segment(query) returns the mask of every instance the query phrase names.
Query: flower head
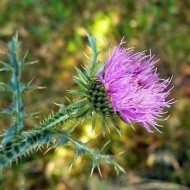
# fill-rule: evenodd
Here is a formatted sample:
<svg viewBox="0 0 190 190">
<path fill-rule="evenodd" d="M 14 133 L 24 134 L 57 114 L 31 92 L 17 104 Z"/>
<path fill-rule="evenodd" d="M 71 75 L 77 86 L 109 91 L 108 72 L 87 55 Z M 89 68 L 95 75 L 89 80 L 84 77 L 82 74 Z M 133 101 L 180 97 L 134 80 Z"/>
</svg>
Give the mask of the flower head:
<svg viewBox="0 0 190 190">
<path fill-rule="evenodd" d="M 157 122 L 157 120 L 162 119 L 162 115 L 166 112 L 163 111 L 166 106 L 168 109 L 173 102 L 173 99 L 167 101 L 167 98 L 170 93 L 171 89 L 167 90 L 168 86 L 171 81 L 171 77 L 165 80 L 159 78 L 155 64 L 157 62 L 154 58 L 154 55 L 151 55 L 151 51 L 146 55 L 146 51 L 135 53 L 133 48 L 125 48 L 121 47 L 123 43 L 122 41 L 115 49 L 111 57 L 106 59 L 105 63 L 102 70 L 97 73 L 99 79 L 106 89 L 106 94 L 108 98 L 109 96 L 111 106 L 114 114 L 119 114 L 125 122 L 130 124 L 131 121 L 136 122 L 146 128 L 149 132 L 153 132 L 152 127 L 159 131 L 157 127 L 160 126 Z"/>
<path fill-rule="evenodd" d="M 101 116 L 102 130 L 105 135 L 105 126 L 107 118 L 111 120 L 116 130 L 120 135 L 120 130 L 117 124 L 116 119 L 117 116 L 132 126 L 131 122 L 136 122 L 145 128 L 150 132 L 153 132 L 152 127 L 159 131 L 158 127 L 163 127 L 156 122 L 159 120 L 167 120 L 162 118 L 165 113 L 163 108 L 168 108 L 174 103 L 173 99 L 169 100 L 167 98 L 171 91 L 168 87 L 172 79 L 171 77 L 165 80 L 160 78 L 155 65 L 158 60 L 155 60 L 151 52 L 146 53 L 146 51 L 135 53 L 133 48 L 122 48 L 123 40 L 115 49 L 111 56 L 106 59 L 105 62 L 99 62 L 97 59 L 99 53 L 96 47 L 96 43 L 95 38 L 89 37 L 89 41 L 92 49 L 93 55 L 91 62 L 91 67 L 84 66 L 84 72 L 77 68 L 76 69 L 79 77 L 75 77 L 75 81 L 83 90 L 71 90 L 70 93 L 81 95 L 82 99 L 75 105 L 81 108 L 80 109 L 79 115 L 85 117 L 89 115 L 92 116 L 92 128 L 94 128 L 97 114 Z"/>
</svg>

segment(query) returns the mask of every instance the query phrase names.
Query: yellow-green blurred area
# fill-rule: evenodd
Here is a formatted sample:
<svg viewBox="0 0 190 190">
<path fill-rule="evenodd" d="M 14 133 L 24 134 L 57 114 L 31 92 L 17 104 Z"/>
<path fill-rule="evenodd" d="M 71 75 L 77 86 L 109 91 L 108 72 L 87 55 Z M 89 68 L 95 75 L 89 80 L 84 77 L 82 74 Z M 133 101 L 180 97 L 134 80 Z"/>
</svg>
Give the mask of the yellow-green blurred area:
<svg viewBox="0 0 190 190">
<path fill-rule="evenodd" d="M 101 135 L 101 126 L 97 122 L 95 133 L 91 133 L 91 124 L 90 120 L 78 125 L 72 135 L 84 142 L 91 140 L 90 147 L 95 148 L 101 148 L 108 140 L 112 140 L 105 149 L 104 153 L 117 155 L 124 150 L 124 154 L 114 157 L 125 169 L 127 174 L 116 175 L 114 168 L 101 161 L 102 179 L 96 169 L 94 175 L 90 178 L 91 163 L 88 155 L 79 158 L 69 174 L 69 167 L 75 151 L 72 146 L 61 147 L 55 150 L 51 150 L 44 155 L 47 148 L 20 160 L 18 165 L 14 163 L 12 167 L 0 173 L 0 190 L 24 190 L 97 190 L 125 190 L 139 190 L 166 189 L 177 190 L 186 189 L 185 186 L 190 188 L 190 0 L 96 0 L 92 1 L 82 0 L 0 0 L 0 52 L 7 51 L 6 44 L 17 31 L 22 42 L 22 49 L 30 51 L 28 60 L 40 60 L 37 64 L 27 67 L 23 72 L 22 80 L 28 82 L 35 75 L 34 84 L 47 87 L 46 89 L 27 92 L 23 98 L 26 112 L 33 112 L 40 111 L 41 119 L 52 111 L 59 110 L 52 102 L 69 104 L 65 97 L 73 98 L 65 92 L 66 90 L 78 87 L 71 78 L 76 74 L 74 66 L 81 67 L 84 63 L 90 64 L 84 54 L 90 55 L 87 37 L 88 33 L 97 39 L 98 47 L 102 52 L 99 59 L 104 60 L 107 55 L 111 45 L 117 45 L 124 36 L 126 41 L 125 46 L 135 47 L 136 51 L 142 51 L 149 48 L 156 54 L 156 58 L 161 60 L 157 65 L 162 79 L 173 75 L 172 83 L 175 87 L 170 97 L 174 97 L 178 102 L 169 110 L 170 118 L 166 121 L 159 123 L 164 125 L 162 134 L 156 131 L 152 134 L 148 133 L 145 129 L 134 123 L 135 130 L 126 124 L 120 123 L 122 134 L 121 138 L 109 123 L 110 133 L 108 131 L 105 138 Z M 2 108 L 11 104 L 11 95 L 1 94 L 0 104 Z M 1 117 L 0 124 L 1 134 L 10 124 L 10 119 Z M 31 129 L 40 119 L 29 119 L 24 122 L 27 129 Z M 8 73 L 0 73 L 0 80 L 7 82 L 9 78 Z M 6 59 L 5 55 L 1 53 L 0 59 Z"/>
</svg>

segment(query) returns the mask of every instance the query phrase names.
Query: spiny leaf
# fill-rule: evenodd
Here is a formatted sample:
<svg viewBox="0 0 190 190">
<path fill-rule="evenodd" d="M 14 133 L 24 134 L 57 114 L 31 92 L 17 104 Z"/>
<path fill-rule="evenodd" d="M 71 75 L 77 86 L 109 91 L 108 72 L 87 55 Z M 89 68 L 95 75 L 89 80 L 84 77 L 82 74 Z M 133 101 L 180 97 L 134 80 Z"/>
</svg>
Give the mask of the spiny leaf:
<svg viewBox="0 0 190 190">
<path fill-rule="evenodd" d="M 0 72 L 7 71 L 11 71 L 7 68 L 4 67 L 0 69 Z"/>
<path fill-rule="evenodd" d="M 97 49 L 96 39 L 94 37 L 90 36 L 88 36 L 88 39 L 93 52 L 93 54 L 98 54 Z"/>
<path fill-rule="evenodd" d="M 69 140 L 63 136 L 59 135 L 57 139 L 56 137 L 57 140 L 53 146 L 54 148 L 65 145 L 66 144 L 70 141 Z"/>
<path fill-rule="evenodd" d="M 99 161 L 103 160 L 110 164 L 114 166 L 117 172 L 121 171 L 124 172 L 123 168 L 114 160 L 112 160 L 111 156 L 107 155 L 103 155 L 97 150 L 92 149 L 88 147 L 89 143 L 90 142 L 84 143 L 70 136 L 67 132 L 62 131 L 58 131 L 38 130 L 31 130 L 33 131 L 22 132 L 16 139 L 15 137 L 16 140 L 11 143 L 7 142 L 5 147 L 0 146 L 0 168 L 2 169 L 15 160 L 17 160 L 20 156 L 25 155 L 28 153 L 31 154 L 31 152 L 39 150 L 44 144 L 47 144 L 54 148 L 64 145 L 68 142 L 71 142 L 75 147 L 76 151 L 73 160 L 72 165 L 76 162 L 77 157 L 86 153 L 89 154 L 92 161 L 92 170 L 91 174 L 96 167 L 97 167 L 101 174 L 100 170 Z"/>
<path fill-rule="evenodd" d="M 85 63 L 83 67 L 85 71 L 87 76 L 90 76 L 91 69 L 87 66 L 86 67 Z"/>
<path fill-rule="evenodd" d="M 90 76 L 91 76 L 95 75 L 102 65 L 102 62 L 98 62 L 97 60 L 99 53 L 97 50 L 97 47 L 95 38 L 94 38 L 90 36 L 88 38 L 90 45 L 92 49 L 93 56 L 91 61 L 92 63 L 92 64 L 90 72 Z"/>
<path fill-rule="evenodd" d="M 72 114 L 73 116 L 74 114 L 74 118 L 78 118 L 85 119 L 86 118 L 86 114 L 88 113 L 90 107 L 91 106 L 87 105 L 82 107 L 78 109 L 77 108 L 77 112 L 73 114 L 73 113 L 70 114 L 71 118 L 73 118 Z"/>
<path fill-rule="evenodd" d="M 13 71 L 13 69 L 11 65 L 3 61 L 0 61 L 0 65 L 1 63 L 4 67 L 0 69 L 0 71 Z"/>
<path fill-rule="evenodd" d="M 113 124 L 116 130 L 121 137 L 121 131 L 118 125 L 112 115 L 111 117 L 110 117 Z"/>
<path fill-rule="evenodd" d="M 67 90 L 68 93 L 76 95 L 81 95 L 81 96 L 86 94 L 86 91 L 82 90 Z"/>
<path fill-rule="evenodd" d="M 75 154 L 71 163 L 71 167 L 74 165 L 77 160 L 78 157 L 85 154 L 86 152 L 86 150 L 82 148 L 76 147 L 75 148 Z M 84 144 L 84 146 L 85 146 L 85 145 Z"/>
<path fill-rule="evenodd" d="M 83 82 L 78 78 L 76 77 L 72 77 L 75 79 L 73 79 L 78 85 L 84 89 L 88 89 L 89 88 L 88 85 Z"/>
<path fill-rule="evenodd" d="M 13 92 L 13 90 L 11 86 L 7 84 L 0 82 L 0 91 L 4 91 Z"/>
<path fill-rule="evenodd" d="M 75 67 L 76 70 L 82 82 L 83 81 L 85 84 L 88 83 L 88 81 L 91 79 L 83 73 L 79 68 Z"/>
<path fill-rule="evenodd" d="M 76 108 L 80 108 L 89 104 L 89 101 L 85 98 L 74 102 L 73 103 L 70 107 Z"/>
<path fill-rule="evenodd" d="M 94 157 L 92 157 L 92 162 L 91 175 L 92 176 L 95 168 L 99 168 L 99 159 L 98 159 Z"/>
<path fill-rule="evenodd" d="M 107 157 L 106 161 L 105 159 L 106 163 L 113 165 L 115 170 L 117 174 L 118 176 L 120 172 L 126 173 L 124 169 L 122 169 L 124 168 L 120 166 L 116 161 L 111 158 L 111 156 L 107 156 Z"/>
<path fill-rule="evenodd" d="M 91 70 L 91 75 L 95 75 L 100 69 L 103 65 L 104 62 L 98 62 L 94 64 Z"/>
<path fill-rule="evenodd" d="M 0 113 L 0 115 L 13 115 L 14 111 L 12 107 L 7 108 L 3 109 Z"/>
<path fill-rule="evenodd" d="M 8 44 L 8 46 L 11 52 L 15 54 L 17 54 L 17 51 L 19 47 L 20 43 L 18 41 L 18 34 L 16 34 Z"/>
</svg>

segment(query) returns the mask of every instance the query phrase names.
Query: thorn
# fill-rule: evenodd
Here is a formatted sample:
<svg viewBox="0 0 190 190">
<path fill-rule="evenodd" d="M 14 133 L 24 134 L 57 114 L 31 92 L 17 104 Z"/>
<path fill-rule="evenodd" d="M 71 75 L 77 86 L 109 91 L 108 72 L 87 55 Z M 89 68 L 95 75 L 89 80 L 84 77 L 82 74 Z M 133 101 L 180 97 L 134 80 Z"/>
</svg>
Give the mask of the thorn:
<svg viewBox="0 0 190 190">
<path fill-rule="evenodd" d="M 129 125 L 133 128 L 134 131 L 135 129 L 130 120 L 128 119 L 127 121 Z"/>
<path fill-rule="evenodd" d="M 18 41 L 18 30 L 16 30 L 15 37 Z"/>
<path fill-rule="evenodd" d="M 90 57 L 85 53 L 83 53 L 86 58 L 90 60 Z"/>
<path fill-rule="evenodd" d="M 41 151 L 41 146 L 39 146 L 35 151 L 35 153 L 39 151 L 40 149 Z"/>
<path fill-rule="evenodd" d="M 102 179 L 102 174 L 99 166 L 98 164 L 98 170 L 101 177 Z"/>
<path fill-rule="evenodd" d="M 33 82 L 36 77 L 37 76 L 33 76 L 32 78 L 28 83 L 29 85 Z"/>
<path fill-rule="evenodd" d="M 48 87 L 44 86 L 40 86 L 36 88 L 40 90 L 42 89 L 46 89 Z"/>
<path fill-rule="evenodd" d="M 16 157 L 15 161 L 18 166 L 18 161 Z"/>
<path fill-rule="evenodd" d="M 105 148 L 111 141 L 110 139 L 102 148 L 100 151 L 101 153 Z"/>
<path fill-rule="evenodd" d="M 92 177 L 94 171 L 94 167 L 92 167 L 90 176 Z"/>
<path fill-rule="evenodd" d="M 110 130 L 107 124 L 106 127 L 108 131 L 109 135 L 110 134 Z"/>
<path fill-rule="evenodd" d="M 71 164 L 69 168 L 69 173 L 70 173 L 73 166 L 73 164 Z"/>
<path fill-rule="evenodd" d="M 51 147 L 47 149 L 44 153 L 44 155 L 53 148 Z"/>
<path fill-rule="evenodd" d="M 125 153 L 127 151 L 123 151 L 117 154 L 115 155 L 118 156 L 119 156 Z"/>
</svg>

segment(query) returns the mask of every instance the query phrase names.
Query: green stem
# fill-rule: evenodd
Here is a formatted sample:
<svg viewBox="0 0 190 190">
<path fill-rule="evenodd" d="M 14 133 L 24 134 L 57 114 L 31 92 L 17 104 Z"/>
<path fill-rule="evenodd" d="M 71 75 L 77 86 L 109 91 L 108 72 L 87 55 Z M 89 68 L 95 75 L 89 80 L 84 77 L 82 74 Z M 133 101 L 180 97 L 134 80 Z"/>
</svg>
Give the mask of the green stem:
<svg viewBox="0 0 190 190">
<path fill-rule="evenodd" d="M 56 128 L 66 123 L 67 121 L 75 119 L 79 119 L 80 118 L 90 111 L 90 106 L 86 104 L 87 99 L 83 99 L 73 103 L 67 107 L 64 107 L 66 108 L 60 110 L 59 112 L 52 115 L 48 118 L 43 121 L 39 127 L 40 129 L 47 130 Z"/>
</svg>

